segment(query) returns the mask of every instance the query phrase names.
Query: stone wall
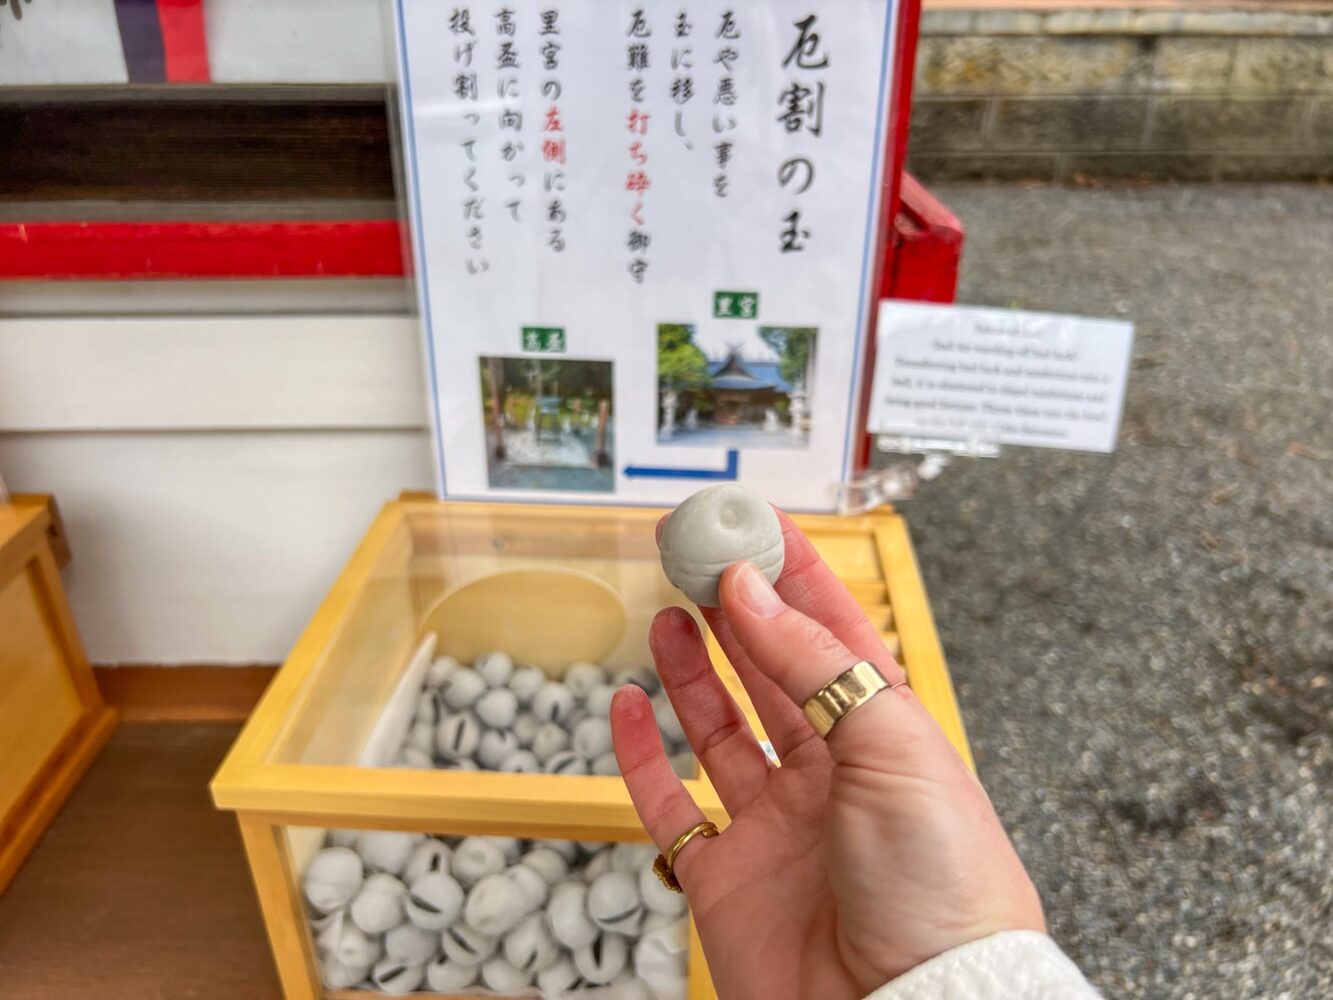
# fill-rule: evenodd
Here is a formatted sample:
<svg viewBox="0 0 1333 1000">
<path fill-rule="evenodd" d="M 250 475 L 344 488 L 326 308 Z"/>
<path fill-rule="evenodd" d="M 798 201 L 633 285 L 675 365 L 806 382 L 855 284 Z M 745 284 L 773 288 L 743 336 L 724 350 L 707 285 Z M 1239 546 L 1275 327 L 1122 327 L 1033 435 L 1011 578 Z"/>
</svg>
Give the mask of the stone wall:
<svg viewBox="0 0 1333 1000">
<path fill-rule="evenodd" d="M 1110 9 L 930 9 L 927 4 L 918 53 L 909 167 L 923 179 L 1033 179 L 1068 182 L 1091 179 L 1218 180 L 1333 179 L 1333 5 L 1271 10 Z"/>
</svg>

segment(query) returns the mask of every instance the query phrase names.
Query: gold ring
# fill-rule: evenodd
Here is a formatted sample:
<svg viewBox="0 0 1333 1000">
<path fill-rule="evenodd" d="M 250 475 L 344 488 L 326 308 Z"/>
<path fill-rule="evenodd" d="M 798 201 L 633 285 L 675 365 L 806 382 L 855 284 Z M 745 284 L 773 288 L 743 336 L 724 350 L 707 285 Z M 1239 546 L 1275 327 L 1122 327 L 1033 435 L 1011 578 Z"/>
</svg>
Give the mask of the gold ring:
<svg viewBox="0 0 1333 1000">
<path fill-rule="evenodd" d="M 902 686 L 906 681 L 889 684 L 876 667 L 868 661 L 860 661 L 828 683 L 804 703 L 803 710 L 815 731 L 822 737 L 826 737 L 836 724 L 850 713 L 863 705 L 878 693 Z"/>
<path fill-rule="evenodd" d="M 675 840 L 665 856 L 659 853 L 653 864 L 654 873 L 666 888 L 679 894 L 682 890 L 674 872 L 674 863 L 680 852 L 688 842 L 696 836 L 702 836 L 705 840 L 719 836 L 719 831 L 716 825 L 709 821 L 702 821 L 689 829 Z"/>
</svg>

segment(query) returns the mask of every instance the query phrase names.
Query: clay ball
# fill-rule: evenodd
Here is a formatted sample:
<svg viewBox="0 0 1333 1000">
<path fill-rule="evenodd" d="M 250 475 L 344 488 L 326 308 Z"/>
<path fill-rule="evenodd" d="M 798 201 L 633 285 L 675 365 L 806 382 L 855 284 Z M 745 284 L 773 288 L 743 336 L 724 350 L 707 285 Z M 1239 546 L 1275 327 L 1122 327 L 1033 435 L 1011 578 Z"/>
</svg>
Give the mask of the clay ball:
<svg viewBox="0 0 1333 1000">
<path fill-rule="evenodd" d="M 582 977 L 570 957 L 561 957 L 553 965 L 537 973 L 536 984 L 544 997 L 562 997 L 584 985 Z"/>
<path fill-rule="evenodd" d="M 442 697 L 445 704 L 452 709 L 461 710 L 470 707 L 487 690 L 487 684 L 483 677 L 475 671 L 467 668 L 460 667 L 451 674 L 446 685 L 442 690 Z"/>
<path fill-rule="evenodd" d="M 532 712 L 521 712 L 516 718 L 510 729 L 518 740 L 521 747 L 527 748 L 531 747 L 534 737 L 543 724 Z"/>
<path fill-rule="evenodd" d="M 438 932 L 455 922 L 461 912 L 465 896 L 463 889 L 451 875 L 443 871 L 435 871 L 422 876 L 410 884 L 404 910 L 409 920 L 419 928 Z"/>
<path fill-rule="evenodd" d="M 587 774 L 587 761 L 574 750 L 566 750 L 552 755 L 543 765 L 543 770 L 550 774 L 578 775 Z"/>
<path fill-rule="evenodd" d="M 434 761 L 431 755 L 411 746 L 405 746 L 399 753 L 394 766 L 402 768 L 417 769 L 430 769 L 434 767 Z"/>
<path fill-rule="evenodd" d="M 609 849 L 603 845 L 602 849 L 593 853 L 583 867 L 583 875 L 590 883 L 602 874 L 611 870 L 611 855 Z"/>
<path fill-rule="evenodd" d="M 543 722 L 565 724 L 573 712 L 575 705 L 574 695 L 565 685 L 550 680 L 538 690 L 533 700 L 533 712 Z"/>
<path fill-rule="evenodd" d="M 481 971 L 481 981 L 490 989 L 503 996 L 510 996 L 525 988 L 532 982 L 533 974 L 516 968 L 504 958 L 495 957 L 483 964 Z"/>
<path fill-rule="evenodd" d="M 541 725 L 532 740 L 531 750 L 538 760 L 544 764 L 557 753 L 565 750 L 569 744 L 569 733 L 559 725 L 555 723 L 548 722 Z"/>
<path fill-rule="evenodd" d="M 647 844 L 631 843 L 616 843 L 610 849 L 612 870 L 631 873 L 636 875 L 644 866 L 651 866 L 657 853 L 655 848 Z"/>
<path fill-rule="evenodd" d="M 591 760 L 612 749 L 612 737 L 610 723 L 603 717 L 590 717 L 579 723 L 575 728 L 572 735 L 572 748 L 583 757 Z"/>
<path fill-rule="evenodd" d="M 476 754 L 476 759 L 482 767 L 492 770 L 500 769 L 504 761 L 520 750 L 518 741 L 512 732 L 502 729 L 489 729 L 482 734 Z"/>
<path fill-rule="evenodd" d="M 513 880 L 522 892 L 527 906 L 529 910 L 534 910 L 544 906 L 549 895 L 549 885 L 542 875 L 532 868 L 521 864 L 516 864 L 506 869 L 504 874 Z"/>
<path fill-rule="evenodd" d="M 521 885 L 505 873 L 483 876 L 469 892 L 464 907 L 464 918 L 468 925 L 481 933 L 493 936 L 504 934 L 515 926 L 532 908 L 529 904 L 529 896 Z"/>
<path fill-rule="evenodd" d="M 306 897 L 314 909 L 322 913 L 330 912 L 350 902 L 361 890 L 364 879 L 362 858 L 353 850 L 343 847 L 334 847 L 319 851 L 311 859 L 306 869 L 303 886 Z"/>
<path fill-rule="evenodd" d="M 573 959 L 576 967 L 584 979 L 593 984 L 608 984 L 617 977 L 625 967 L 628 959 L 628 947 L 624 938 L 616 934 L 601 934 L 588 945 L 574 950 Z"/>
<path fill-rule="evenodd" d="M 480 966 L 457 963 L 446 958 L 432 963 L 426 967 L 426 982 L 432 991 L 440 993 L 454 993 L 474 984 L 477 980 L 480 972 Z"/>
<path fill-rule="evenodd" d="M 357 849 L 368 871 L 378 871 L 396 875 L 402 872 L 416 845 L 421 840 L 420 835 L 404 832 L 378 831 L 363 831 L 359 837 Z"/>
<path fill-rule="evenodd" d="M 445 760 L 456 761 L 472 757 L 479 748 L 482 732 L 482 725 L 475 715 L 469 712 L 459 712 L 444 719 L 437 728 L 436 737 L 436 750 Z"/>
<path fill-rule="evenodd" d="M 598 936 L 599 930 L 588 915 L 586 907 L 588 887 L 578 881 L 567 881 L 553 888 L 546 914 L 546 918 L 554 936 L 565 947 L 572 949 L 587 946 Z"/>
<path fill-rule="evenodd" d="M 667 696 L 663 692 L 651 697 L 654 714 L 660 730 L 665 740 L 671 743 L 682 743 L 685 739 L 685 734 L 677 716 Z"/>
<path fill-rule="evenodd" d="M 611 870 L 598 876 L 590 885 L 587 905 L 589 915 L 601 929 L 623 934 L 637 934 L 642 921 L 645 906 L 638 890 L 638 879 L 626 871 Z"/>
<path fill-rule="evenodd" d="M 511 754 L 501 762 L 497 770 L 508 773 L 538 773 L 542 770 L 540 763 L 532 752 L 525 750 L 520 750 Z"/>
<path fill-rule="evenodd" d="M 500 849 L 508 864 L 516 863 L 522 855 L 522 841 L 514 837 L 492 836 L 486 838 Z"/>
<path fill-rule="evenodd" d="M 442 949 L 447 959 L 455 964 L 477 966 L 493 954 L 498 944 L 496 936 L 483 934 L 461 921 L 443 932 L 441 936 Z"/>
<path fill-rule="evenodd" d="M 607 679 L 607 673 L 601 667 L 591 663 L 582 662 L 573 664 L 568 667 L 562 678 L 564 684 L 577 699 L 585 699 L 594 686 L 605 683 Z"/>
<path fill-rule="evenodd" d="M 647 908 L 654 914 L 675 917 L 683 914 L 686 908 L 685 898 L 681 893 L 673 892 L 665 887 L 650 867 L 645 867 L 639 871 L 638 880 L 639 892 Z"/>
<path fill-rule="evenodd" d="M 414 721 L 427 723 L 432 726 L 438 722 L 443 710 L 437 690 L 429 689 L 424 690 L 418 700 L 414 715 Z"/>
<path fill-rule="evenodd" d="M 452 849 L 442 841 L 434 838 L 429 838 L 415 847 L 405 867 L 402 877 L 405 884 L 411 885 L 429 872 L 449 872 L 452 853 Z"/>
<path fill-rule="evenodd" d="M 351 903 L 349 912 L 353 921 L 360 929 L 369 934 L 380 934 L 403 922 L 406 888 L 398 878 L 389 874 L 379 873 L 368 876 L 361 891 Z"/>
<path fill-rule="evenodd" d="M 513 672 L 514 667 L 513 662 L 509 655 L 503 652 L 497 651 L 485 654 L 477 659 L 473 666 L 476 671 L 491 688 L 501 687 L 507 684 Z"/>
<path fill-rule="evenodd" d="M 522 666 L 516 668 L 510 678 L 508 684 L 509 689 L 515 694 L 520 704 L 526 707 L 530 705 L 536 694 L 547 681 L 547 676 L 543 670 L 534 666 Z"/>
<path fill-rule="evenodd" d="M 719 606 L 718 586 L 722 572 L 729 566 L 740 561 L 750 561 L 771 584 L 779 578 L 784 562 L 785 546 L 781 525 L 774 510 L 763 498 L 731 482 L 709 487 L 690 496 L 671 513 L 663 529 L 660 541 L 661 563 L 667 578 L 697 604 L 706 607 Z"/>
<path fill-rule="evenodd" d="M 638 978 L 644 982 L 655 1000 L 673 1000 L 684 995 L 687 966 L 688 940 L 688 922 L 683 918 L 670 925 L 644 934 L 634 947 L 634 967 Z"/>
<path fill-rule="evenodd" d="M 593 686 L 586 696 L 584 704 L 590 717 L 595 719 L 604 720 L 609 719 L 610 706 L 617 688 L 610 684 L 602 683 Z"/>
<path fill-rule="evenodd" d="M 520 860 L 521 864 L 534 870 L 550 885 L 554 886 L 564 880 L 568 873 L 568 863 L 563 855 L 548 847 L 536 846 L 527 851 Z"/>
<path fill-rule="evenodd" d="M 602 776 L 615 776 L 621 774 L 618 761 L 613 751 L 598 756 L 590 762 L 589 770 L 591 774 Z"/>
<path fill-rule="evenodd" d="M 337 939 L 331 953 L 347 966 L 356 967 L 367 970 L 383 956 L 384 949 L 378 937 L 369 936 L 349 920 L 341 922 Z M 361 978 L 366 974 L 363 970 Z"/>
<path fill-rule="evenodd" d="M 452 873 L 464 889 L 469 889 L 485 876 L 501 873 L 506 866 L 506 858 L 501 848 L 489 839 L 481 837 L 467 837 L 458 844 L 454 851 L 452 861 Z"/>
<path fill-rule="evenodd" d="M 426 674 L 425 683 L 430 688 L 440 688 L 447 684 L 453 672 L 459 668 L 459 662 L 451 656 L 441 656 L 434 659 Z"/>
<path fill-rule="evenodd" d="M 507 961 L 519 970 L 530 973 L 540 972 L 554 964 L 560 957 L 560 948 L 547 928 L 542 914 L 534 913 L 526 917 L 503 939 L 503 954 Z"/>
<path fill-rule="evenodd" d="M 406 995 L 418 989 L 424 980 L 424 965 L 412 965 L 397 959 L 385 958 L 374 966 L 370 975 L 370 980 L 378 990 L 389 995 Z"/>
<path fill-rule="evenodd" d="M 474 711 L 484 724 L 496 729 L 508 729 L 516 719 L 518 708 L 517 696 L 507 688 L 495 688 L 480 697 L 474 707 Z"/>
<path fill-rule="evenodd" d="M 429 755 L 433 753 L 435 748 L 435 736 L 437 722 L 421 720 L 413 723 L 409 730 L 407 741 L 407 745 Z"/>
<path fill-rule="evenodd" d="M 387 957 L 399 960 L 409 965 L 423 965 L 435 955 L 440 945 L 439 935 L 408 922 L 391 929 L 384 935 L 384 950 Z"/>
<path fill-rule="evenodd" d="M 324 983 L 328 988 L 338 990 L 353 988 L 363 982 L 369 973 L 371 966 L 363 966 L 346 963 L 332 953 L 323 957 L 321 964 L 321 975 Z"/>
<path fill-rule="evenodd" d="M 629 667 L 616 672 L 612 680 L 612 688 L 618 688 L 626 684 L 633 684 L 641 688 L 650 695 L 655 694 L 661 687 L 660 679 L 655 670 L 649 667 Z"/>
<path fill-rule="evenodd" d="M 533 848 L 544 848 L 554 851 L 562 857 L 568 864 L 572 864 L 578 857 L 579 847 L 574 841 L 555 839 L 533 841 Z"/>
</svg>

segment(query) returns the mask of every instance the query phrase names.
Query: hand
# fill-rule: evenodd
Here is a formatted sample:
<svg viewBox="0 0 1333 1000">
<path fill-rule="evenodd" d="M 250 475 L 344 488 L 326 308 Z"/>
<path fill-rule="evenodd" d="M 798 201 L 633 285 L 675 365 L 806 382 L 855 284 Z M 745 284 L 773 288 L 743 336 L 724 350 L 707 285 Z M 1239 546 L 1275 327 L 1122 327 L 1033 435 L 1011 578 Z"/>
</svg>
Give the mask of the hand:
<svg viewBox="0 0 1333 1000">
<path fill-rule="evenodd" d="M 666 693 L 732 821 L 716 839 L 693 838 L 676 859 L 675 870 L 688 899 L 720 998 L 853 1000 L 946 950 L 1007 929 L 1046 930 L 1037 894 L 978 781 L 907 685 L 880 693 L 840 721 L 825 741 L 814 732 L 799 707 L 822 686 L 862 658 L 874 662 L 891 684 L 904 675 L 851 596 L 791 521 L 780 513 L 786 542 L 785 566 L 775 589 L 748 563 L 730 566 L 720 582 L 721 609 L 703 609 L 705 618 L 735 668 L 782 763 L 774 768 L 713 669 L 693 617 L 680 608 L 664 609 L 653 622 L 649 641 Z M 611 712 L 616 755 L 636 810 L 660 851 L 703 818 L 665 757 L 650 703 L 642 690 L 627 686 L 616 693 Z"/>
</svg>

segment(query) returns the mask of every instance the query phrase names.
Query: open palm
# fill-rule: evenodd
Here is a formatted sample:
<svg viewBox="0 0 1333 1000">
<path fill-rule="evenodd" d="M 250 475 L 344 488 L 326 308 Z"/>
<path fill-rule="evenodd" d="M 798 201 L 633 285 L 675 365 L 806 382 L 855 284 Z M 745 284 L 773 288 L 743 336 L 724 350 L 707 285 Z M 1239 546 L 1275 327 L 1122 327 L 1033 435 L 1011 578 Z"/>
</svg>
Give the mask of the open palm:
<svg viewBox="0 0 1333 1000">
<path fill-rule="evenodd" d="M 902 679 L 902 672 L 851 597 L 792 522 L 780 514 L 786 540 L 784 572 L 773 589 L 754 568 L 740 563 L 723 574 L 720 609 L 705 609 L 705 617 L 740 677 L 781 762 L 774 768 L 714 671 L 694 620 L 681 609 L 665 609 L 654 621 L 649 639 L 660 675 L 687 736 L 730 816 L 731 824 L 715 839 L 694 838 L 676 860 L 675 870 L 688 898 L 721 1000 L 803 998 L 859 998 L 912 967 L 957 945 L 1010 929 L 1045 930 L 1039 901 L 982 788 L 907 686 L 882 693 L 841 721 L 825 741 L 817 735 L 798 706 L 859 659 L 872 661 L 892 684 Z M 648 832 L 661 850 L 703 818 L 665 758 L 649 701 L 637 688 L 618 691 L 611 712 L 616 751 L 629 792 Z"/>
</svg>

